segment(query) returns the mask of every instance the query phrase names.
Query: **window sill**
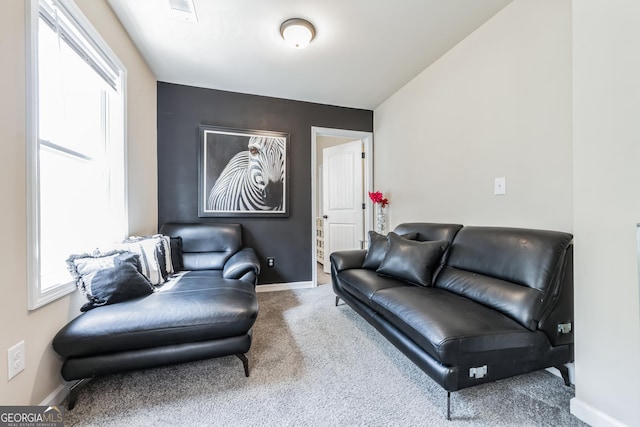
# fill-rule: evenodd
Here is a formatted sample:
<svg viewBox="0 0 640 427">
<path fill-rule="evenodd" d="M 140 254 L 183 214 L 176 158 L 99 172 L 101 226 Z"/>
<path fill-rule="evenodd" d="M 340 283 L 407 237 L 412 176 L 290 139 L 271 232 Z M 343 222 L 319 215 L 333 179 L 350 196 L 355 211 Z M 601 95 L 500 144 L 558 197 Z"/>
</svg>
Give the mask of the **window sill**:
<svg viewBox="0 0 640 427">
<path fill-rule="evenodd" d="M 69 294 L 76 290 L 75 282 L 70 282 L 65 284 L 59 285 L 53 288 L 43 292 L 40 292 L 36 295 L 29 294 L 29 302 L 28 309 L 32 311 L 44 306 Z"/>
</svg>

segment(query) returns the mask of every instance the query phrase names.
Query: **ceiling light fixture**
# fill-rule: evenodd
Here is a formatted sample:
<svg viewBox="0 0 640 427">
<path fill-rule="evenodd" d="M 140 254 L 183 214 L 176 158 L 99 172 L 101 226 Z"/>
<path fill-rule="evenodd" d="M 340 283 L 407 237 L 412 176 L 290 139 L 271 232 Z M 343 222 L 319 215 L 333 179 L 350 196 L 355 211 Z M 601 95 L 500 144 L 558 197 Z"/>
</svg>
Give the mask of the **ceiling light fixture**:
<svg viewBox="0 0 640 427">
<path fill-rule="evenodd" d="M 299 18 L 293 18 L 285 21 L 281 24 L 280 32 L 284 40 L 291 45 L 297 48 L 302 48 L 309 44 L 309 43 L 315 36 L 315 28 L 309 21 Z"/>
</svg>

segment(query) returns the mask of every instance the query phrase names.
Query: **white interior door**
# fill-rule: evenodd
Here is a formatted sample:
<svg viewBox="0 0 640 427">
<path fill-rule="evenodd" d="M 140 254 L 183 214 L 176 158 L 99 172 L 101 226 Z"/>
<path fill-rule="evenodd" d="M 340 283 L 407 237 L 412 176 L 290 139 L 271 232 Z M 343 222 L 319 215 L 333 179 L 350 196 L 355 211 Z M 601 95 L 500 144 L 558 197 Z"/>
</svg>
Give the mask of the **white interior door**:
<svg viewBox="0 0 640 427">
<path fill-rule="evenodd" d="M 363 189 L 363 177 L 362 140 L 357 140 L 352 142 L 323 149 L 323 206 L 324 228 L 324 272 L 330 273 L 329 255 L 335 251 L 353 249 L 360 249 L 364 234 Z"/>
</svg>

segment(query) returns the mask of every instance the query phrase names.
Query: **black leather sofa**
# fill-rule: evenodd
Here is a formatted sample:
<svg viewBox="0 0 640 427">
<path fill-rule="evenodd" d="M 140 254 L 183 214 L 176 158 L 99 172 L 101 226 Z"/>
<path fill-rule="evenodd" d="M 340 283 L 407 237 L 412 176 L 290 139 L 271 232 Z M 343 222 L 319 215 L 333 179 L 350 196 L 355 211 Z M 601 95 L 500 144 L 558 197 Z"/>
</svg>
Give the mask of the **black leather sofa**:
<svg viewBox="0 0 640 427">
<path fill-rule="evenodd" d="M 67 381 L 78 380 L 71 389 L 68 404 L 70 410 L 74 406 L 78 391 L 91 378 L 126 371 L 230 355 L 235 355 L 243 361 L 245 376 L 249 376 L 249 352 L 252 339 L 252 327 L 257 317 L 258 309 L 255 287 L 260 269 L 259 259 L 253 249 L 242 247 L 241 225 L 235 224 L 191 224 L 169 223 L 161 227 L 160 232 L 171 237 L 180 237 L 182 242 L 181 257 L 184 271 L 148 296 L 92 309 L 78 316 L 59 331 L 51 344 L 63 360 L 61 375 Z"/>
<path fill-rule="evenodd" d="M 493 227 L 465 227 L 453 224 L 408 223 L 399 225 L 389 236 L 378 268 L 370 259 L 380 248 L 370 247 L 369 252 L 362 250 L 331 253 L 332 282 L 337 304 L 340 298 L 363 317 L 428 375 L 447 391 L 447 419 L 450 419 L 450 392 L 500 379 L 556 366 L 569 386 L 568 371 L 565 364 L 573 361 L 573 257 L 572 234 L 551 231 Z M 429 266 L 424 263 L 424 246 L 441 248 Z M 427 283 L 418 284 L 414 278 L 426 265 L 428 273 Z M 409 236 L 417 241 L 406 240 L 397 235 Z"/>
</svg>

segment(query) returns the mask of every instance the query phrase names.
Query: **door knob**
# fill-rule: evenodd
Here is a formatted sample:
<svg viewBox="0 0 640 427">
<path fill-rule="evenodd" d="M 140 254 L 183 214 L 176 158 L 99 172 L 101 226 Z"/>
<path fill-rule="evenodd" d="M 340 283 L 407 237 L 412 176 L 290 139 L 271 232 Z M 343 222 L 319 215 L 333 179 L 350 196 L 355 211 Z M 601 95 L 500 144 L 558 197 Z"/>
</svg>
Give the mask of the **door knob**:
<svg viewBox="0 0 640 427">
<path fill-rule="evenodd" d="M 328 216 L 327 215 L 323 215 L 323 219 L 328 219 Z"/>
</svg>

